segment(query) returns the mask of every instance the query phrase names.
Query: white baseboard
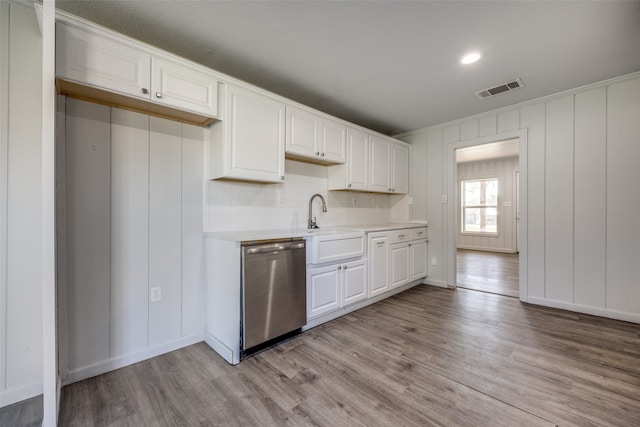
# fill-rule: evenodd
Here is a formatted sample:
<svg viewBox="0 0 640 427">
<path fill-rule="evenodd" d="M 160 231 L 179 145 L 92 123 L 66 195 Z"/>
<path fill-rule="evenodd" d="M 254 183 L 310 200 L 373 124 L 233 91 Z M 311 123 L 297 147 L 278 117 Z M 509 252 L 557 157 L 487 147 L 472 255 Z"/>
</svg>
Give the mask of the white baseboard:
<svg viewBox="0 0 640 427">
<path fill-rule="evenodd" d="M 449 288 L 449 283 L 447 282 L 442 281 L 433 279 L 431 279 L 427 277 L 424 282 L 424 284 L 445 288 Z"/>
<path fill-rule="evenodd" d="M 37 383 L 31 385 L 9 390 L 2 391 L 0 394 L 0 407 L 6 406 L 34 397 L 43 393 L 43 383 Z"/>
<path fill-rule="evenodd" d="M 132 354 L 117 357 L 106 360 L 84 367 L 69 371 L 67 376 L 62 381 L 63 386 L 111 371 L 117 369 L 166 353 L 197 343 L 204 340 L 204 332 L 183 337 L 175 341 L 143 350 Z"/>
<path fill-rule="evenodd" d="M 554 308 L 562 309 L 574 312 L 597 316 L 635 323 L 640 323 L 640 314 L 634 313 L 624 312 L 608 309 L 563 302 L 541 298 L 533 297 L 528 297 L 526 302 L 529 303 Z"/>
</svg>

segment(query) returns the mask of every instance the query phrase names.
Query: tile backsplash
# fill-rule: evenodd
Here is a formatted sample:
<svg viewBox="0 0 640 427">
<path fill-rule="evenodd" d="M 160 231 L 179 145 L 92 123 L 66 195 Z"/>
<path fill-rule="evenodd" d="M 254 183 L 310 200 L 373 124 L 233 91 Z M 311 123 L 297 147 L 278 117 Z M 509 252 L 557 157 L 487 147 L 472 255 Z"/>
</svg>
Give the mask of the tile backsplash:
<svg viewBox="0 0 640 427">
<path fill-rule="evenodd" d="M 326 199 L 327 213 L 322 213 L 320 199 L 314 200 L 313 212 L 319 226 L 324 227 L 359 224 L 363 225 L 393 222 L 406 222 L 410 219 L 406 196 L 327 190 L 327 167 L 318 165 L 287 160 L 285 166 L 285 182 L 280 184 L 266 184 L 225 181 L 209 181 L 205 183 L 206 199 L 204 225 L 205 231 L 222 231 L 268 229 L 298 229 L 307 227 L 308 203 L 311 196 L 316 193 L 322 194 Z"/>
</svg>

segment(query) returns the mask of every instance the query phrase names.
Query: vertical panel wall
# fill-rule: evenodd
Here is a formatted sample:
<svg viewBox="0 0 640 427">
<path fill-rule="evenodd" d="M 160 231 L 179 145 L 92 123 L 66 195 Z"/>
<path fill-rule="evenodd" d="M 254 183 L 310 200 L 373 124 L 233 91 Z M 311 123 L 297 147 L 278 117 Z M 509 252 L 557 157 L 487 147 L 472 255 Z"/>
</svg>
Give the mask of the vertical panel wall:
<svg viewBox="0 0 640 427">
<path fill-rule="evenodd" d="M 68 100 L 66 108 L 66 208 L 67 238 L 67 298 L 69 338 L 68 370 L 74 370 L 108 358 L 110 337 L 109 329 L 110 281 L 110 130 L 110 108 L 100 105 Z"/>
<path fill-rule="evenodd" d="M 607 160 L 606 241 L 606 272 L 607 276 L 606 299 L 606 307 L 616 311 L 636 313 L 640 312 L 640 282 L 638 275 L 640 228 L 636 225 L 640 215 L 640 192 L 638 188 L 640 181 L 640 169 L 637 164 L 640 157 L 640 79 L 618 83 L 608 87 L 607 100 Z"/>
<path fill-rule="evenodd" d="M 148 344 L 148 312 L 149 256 L 148 252 L 149 236 L 148 220 L 149 216 L 148 202 L 149 158 L 149 116 L 124 110 L 111 109 L 111 181 L 110 286 L 110 357 L 134 353 L 145 349 Z"/>
<path fill-rule="evenodd" d="M 547 102 L 546 121 L 545 172 L 547 177 L 545 184 L 545 298 L 558 301 L 572 302 L 573 298 L 573 175 L 573 95 Z"/>
<path fill-rule="evenodd" d="M 635 164 L 640 157 L 640 72 L 526 105 L 414 131 L 412 135 L 427 133 L 427 177 L 425 183 L 430 239 L 430 255 L 439 257 L 447 253 L 447 219 L 442 207 L 441 196 L 447 186 L 447 162 L 442 155 L 456 139 L 463 140 L 489 136 L 516 129 L 527 129 L 527 167 L 528 171 L 527 204 L 527 223 L 520 225 L 527 230 L 527 295 L 520 296 L 524 301 L 631 321 L 640 322 L 640 289 L 636 275 L 637 249 L 640 233 L 633 223 L 640 215 L 640 198 L 636 187 L 640 179 L 640 171 Z M 429 283 L 446 286 L 453 280 L 440 265 L 429 265 Z"/>
<path fill-rule="evenodd" d="M 33 6 L 11 2 L 0 2 L 0 232 L 0 406 L 4 406 L 42 393 L 42 268 L 42 204 L 41 200 L 42 184 L 42 122 L 32 119 L 42 111 L 42 39 Z"/>
<path fill-rule="evenodd" d="M 145 115 L 68 98 L 66 112 L 66 176 L 68 281 L 58 286 L 66 286 L 68 326 L 68 376 L 62 380 L 67 383 L 86 378 L 200 341 L 204 335 L 204 298 L 202 238 L 203 129 Z M 161 296 L 158 301 L 150 301 L 150 290 L 155 287 L 160 287 Z"/>
<path fill-rule="evenodd" d="M 606 125 L 606 87 L 575 94 L 575 101 L 574 194 L 574 295 L 575 304 L 604 308 L 606 300 L 605 289 L 602 284 L 606 283 L 606 191 L 607 179 L 606 150 L 607 146 Z M 579 266 L 590 266 L 583 269 Z"/>
<path fill-rule="evenodd" d="M 149 285 L 150 289 L 158 287 L 161 291 L 161 300 L 150 303 L 149 310 L 149 343 L 152 347 L 179 339 L 181 334 L 181 277 L 182 269 L 181 238 L 181 170 L 182 162 L 181 131 L 182 127 L 180 123 L 151 117 L 150 123 L 149 166 Z"/>
</svg>

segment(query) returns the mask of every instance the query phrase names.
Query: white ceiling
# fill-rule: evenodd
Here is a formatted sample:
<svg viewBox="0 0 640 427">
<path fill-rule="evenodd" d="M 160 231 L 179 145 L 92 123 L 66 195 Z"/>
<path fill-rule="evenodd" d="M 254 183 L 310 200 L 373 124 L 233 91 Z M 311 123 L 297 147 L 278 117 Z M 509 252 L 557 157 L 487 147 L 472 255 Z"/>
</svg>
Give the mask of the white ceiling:
<svg viewBox="0 0 640 427">
<path fill-rule="evenodd" d="M 387 134 L 394 134 L 506 106 L 640 70 L 640 1 L 254 1 L 154 1 L 56 0 L 56 7 L 341 118 Z M 482 100 L 473 93 L 520 77 L 525 88 Z M 458 64 L 459 56 L 470 50 L 481 50 L 485 56 L 478 63 L 464 67 Z"/>
</svg>

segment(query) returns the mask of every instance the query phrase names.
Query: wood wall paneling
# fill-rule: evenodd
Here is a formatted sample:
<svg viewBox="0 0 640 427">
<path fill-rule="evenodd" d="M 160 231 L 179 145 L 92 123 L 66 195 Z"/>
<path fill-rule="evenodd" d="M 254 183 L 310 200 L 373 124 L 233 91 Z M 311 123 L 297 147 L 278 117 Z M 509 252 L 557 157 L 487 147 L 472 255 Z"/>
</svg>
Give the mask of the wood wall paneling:
<svg viewBox="0 0 640 427">
<path fill-rule="evenodd" d="M 69 345 L 69 369 L 74 370 L 109 358 L 110 260 L 110 109 L 104 106 L 68 99 L 66 134 L 67 153 L 66 162 L 67 240 L 67 278 Z"/>
<path fill-rule="evenodd" d="M 203 186 L 204 130 L 200 127 L 188 125 L 182 125 L 182 198 L 181 202 L 182 240 L 182 264 L 181 268 L 182 296 L 182 336 L 197 333 L 202 333 L 204 328 L 204 280 L 205 270 L 203 246 Z"/>
<path fill-rule="evenodd" d="M 575 98 L 575 113 L 574 192 L 574 299 L 575 304 L 604 308 L 606 299 L 605 291 L 606 275 L 606 122 L 606 87 L 601 87 L 587 92 L 576 93 Z"/>
<path fill-rule="evenodd" d="M 526 224 L 521 223 L 521 227 L 528 227 L 528 242 L 527 246 L 528 260 L 528 296 L 544 298 L 545 272 L 545 174 L 546 104 L 541 103 L 523 107 L 521 113 L 521 126 L 527 129 L 528 151 L 527 155 L 528 165 L 528 186 L 527 190 L 528 204 L 528 216 Z"/>
<path fill-rule="evenodd" d="M 111 348 L 110 353 L 111 357 L 129 354 L 142 350 L 148 346 L 148 302 L 149 264 L 148 249 L 149 229 L 148 225 L 149 213 L 148 202 L 149 160 L 149 116 L 124 110 L 113 108 L 111 120 L 111 266 L 110 270 L 111 296 L 110 323 Z"/>
<path fill-rule="evenodd" d="M 554 100 L 548 102 L 546 114 L 545 201 L 545 297 L 552 300 L 567 302 L 573 302 L 573 190 L 574 183 L 573 169 L 574 96 L 570 95 L 565 97 Z"/>
<path fill-rule="evenodd" d="M 161 301 L 149 302 L 149 345 L 154 346 L 176 340 L 181 337 L 181 300 L 182 258 L 181 249 L 182 245 L 181 226 L 181 170 L 182 162 L 181 135 L 182 127 L 181 123 L 150 117 L 149 181 L 149 288 L 160 287 L 162 296 Z"/>
<path fill-rule="evenodd" d="M 640 157 L 640 78 L 610 85 L 607 94 L 607 235 L 606 274 L 607 280 L 606 297 L 608 309 L 636 313 L 640 313 L 640 283 L 638 279 L 638 243 L 640 239 L 640 228 L 636 225 L 640 214 L 640 193 L 637 188 L 640 181 L 640 170 L 637 164 Z"/>
</svg>

